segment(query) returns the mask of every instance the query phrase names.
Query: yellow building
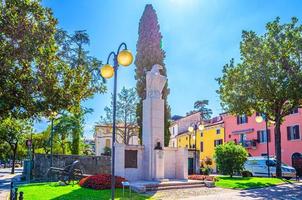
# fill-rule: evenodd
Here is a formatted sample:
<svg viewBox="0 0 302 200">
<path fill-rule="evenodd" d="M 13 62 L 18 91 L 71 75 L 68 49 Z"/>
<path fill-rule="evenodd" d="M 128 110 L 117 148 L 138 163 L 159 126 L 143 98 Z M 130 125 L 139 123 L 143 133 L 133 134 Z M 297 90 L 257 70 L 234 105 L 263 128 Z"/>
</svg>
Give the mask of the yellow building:
<svg viewBox="0 0 302 200">
<path fill-rule="evenodd" d="M 206 165 L 205 161 L 209 159 L 212 160 L 212 164 L 208 166 L 211 167 L 215 172 L 216 170 L 216 166 L 213 158 L 216 146 L 224 143 L 224 124 L 223 120 L 219 120 L 221 121 L 214 122 L 207 124 L 202 132 L 202 133 L 197 135 L 197 150 L 200 150 L 200 159 L 201 165 L 206 166 Z"/>
<path fill-rule="evenodd" d="M 198 130 L 196 132 L 196 150 L 201 152 L 200 153 L 200 165 L 205 167 L 206 166 L 205 161 L 211 159 L 213 164 L 209 165 L 214 171 L 216 167 L 216 166 L 213 158 L 215 149 L 216 146 L 224 143 L 224 124 L 223 120 L 221 116 L 212 119 L 205 123 L 204 129 L 202 131 Z M 184 131 L 183 133 L 179 133 L 176 137 L 177 141 L 177 146 L 180 147 L 187 148 L 193 150 L 195 150 L 195 132 Z"/>
</svg>

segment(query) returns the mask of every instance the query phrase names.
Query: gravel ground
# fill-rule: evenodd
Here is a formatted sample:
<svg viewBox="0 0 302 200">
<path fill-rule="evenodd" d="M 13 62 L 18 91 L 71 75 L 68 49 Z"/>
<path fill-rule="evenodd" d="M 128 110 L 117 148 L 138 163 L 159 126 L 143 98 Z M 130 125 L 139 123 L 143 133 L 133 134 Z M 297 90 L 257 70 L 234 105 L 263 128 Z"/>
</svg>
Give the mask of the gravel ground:
<svg viewBox="0 0 302 200">
<path fill-rule="evenodd" d="M 243 200 L 255 200 L 253 199 L 260 200 L 268 199 L 275 200 L 302 200 L 302 183 L 296 183 L 294 184 L 285 184 L 277 186 L 256 189 L 244 190 L 223 189 L 217 187 L 213 188 L 209 188 L 203 187 L 204 188 L 185 189 L 167 190 L 159 191 L 155 193 L 149 192 L 148 194 L 152 195 L 155 199 L 160 200 L 178 200 L 182 199 L 187 200 Z"/>
</svg>

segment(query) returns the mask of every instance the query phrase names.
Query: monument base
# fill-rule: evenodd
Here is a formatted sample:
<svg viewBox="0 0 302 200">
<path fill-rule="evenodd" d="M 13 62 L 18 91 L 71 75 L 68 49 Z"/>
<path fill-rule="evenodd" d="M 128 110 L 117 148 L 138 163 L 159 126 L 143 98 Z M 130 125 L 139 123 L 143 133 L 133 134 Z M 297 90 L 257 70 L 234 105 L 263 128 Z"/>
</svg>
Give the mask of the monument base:
<svg viewBox="0 0 302 200">
<path fill-rule="evenodd" d="M 184 148 L 176 148 L 166 147 L 161 150 L 154 150 L 158 152 L 157 156 L 162 156 L 159 163 L 158 161 L 156 165 L 156 157 L 154 163 L 155 169 L 159 173 L 154 173 L 153 176 L 146 178 L 146 170 L 144 166 L 145 159 L 143 157 L 145 149 L 144 146 L 134 145 L 116 144 L 115 147 L 116 154 L 115 157 L 115 172 L 117 176 L 125 177 L 129 181 L 138 181 L 143 180 L 148 181 L 165 182 L 176 179 L 179 180 L 188 180 L 188 150 Z"/>
</svg>

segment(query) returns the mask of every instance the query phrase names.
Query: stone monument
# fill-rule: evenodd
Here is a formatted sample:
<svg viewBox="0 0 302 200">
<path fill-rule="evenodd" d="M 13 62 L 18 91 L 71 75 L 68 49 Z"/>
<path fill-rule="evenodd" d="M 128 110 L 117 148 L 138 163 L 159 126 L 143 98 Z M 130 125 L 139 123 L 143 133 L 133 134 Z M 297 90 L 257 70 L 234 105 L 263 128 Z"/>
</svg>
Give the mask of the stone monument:
<svg viewBox="0 0 302 200">
<path fill-rule="evenodd" d="M 187 179 L 188 171 L 188 150 L 184 148 L 178 148 L 164 147 L 164 101 L 162 98 L 162 91 L 166 83 L 167 79 L 166 77 L 161 75 L 160 70 L 164 68 L 157 64 L 152 67 L 151 71 L 146 72 L 146 98 L 143 102 L 143 131 L 142 135 L 143 137 L 143 146 L 135 145 L 116 144 L 116 165 L 115 167 L 117 175 L 124 177 L 130 181 L 141 180 L 152 180 L 161 181 L 169 179 Z"/>
</svg>

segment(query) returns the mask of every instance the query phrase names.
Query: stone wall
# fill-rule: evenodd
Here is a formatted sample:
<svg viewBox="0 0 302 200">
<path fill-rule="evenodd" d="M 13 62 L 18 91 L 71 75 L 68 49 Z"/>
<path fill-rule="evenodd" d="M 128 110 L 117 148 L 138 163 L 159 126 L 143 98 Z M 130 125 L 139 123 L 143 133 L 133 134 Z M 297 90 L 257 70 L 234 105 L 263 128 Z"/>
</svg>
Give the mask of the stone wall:
<svg viewBox="0 0 302 200">
<path fill-rule="evenodd" d="M 84 174 L 90 174 L 95 175 L 93 174 L 107 173 L 111 173 L 111 157 L 109 156 L 90 156 L 68 155 L 53 155 L 53 167 L 63 168 L 68 165 L 72 164 L 75 160 L 79 160 L 82 169 Z M 33 178 L 36 179 L 41 179 L 46 178 L 47 171 L 50 167 L 50 160 L 51 158 L 49 154 L 35 154 L 34 157 Z"/>
</svg>

